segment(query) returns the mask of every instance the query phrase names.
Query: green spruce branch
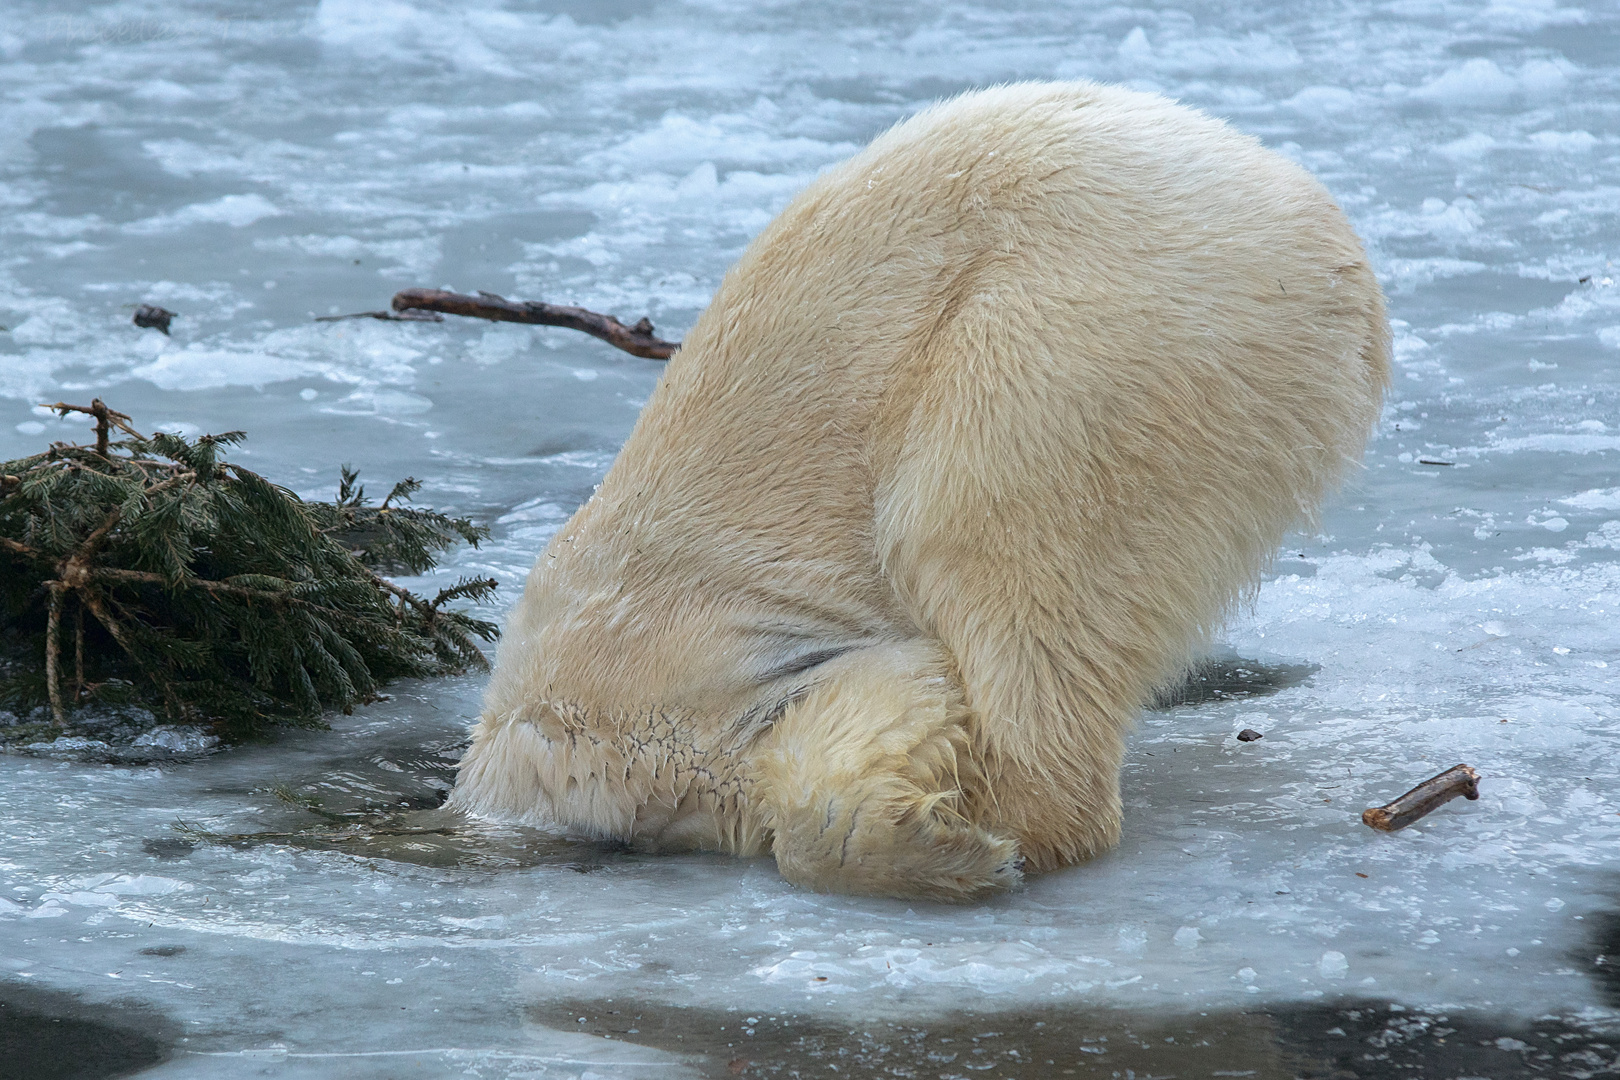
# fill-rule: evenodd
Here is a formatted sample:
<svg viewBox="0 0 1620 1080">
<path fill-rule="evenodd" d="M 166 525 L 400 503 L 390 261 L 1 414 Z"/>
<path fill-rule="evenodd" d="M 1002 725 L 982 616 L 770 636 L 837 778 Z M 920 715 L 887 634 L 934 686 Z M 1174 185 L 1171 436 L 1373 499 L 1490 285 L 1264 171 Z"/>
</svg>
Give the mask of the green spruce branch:
<svg viewBox="0 0 1620 1080">
<path fill-rule="evenodd" d="M 494 579 L 464 579 L 427 600 L 385 578 L 384 573 L 424 573 L 456 543 L 478 544 L 488 532 L 469 521 L 406 505 L 422 485 L 412 478 L 396 484 L 379 506 L 369 503 L 354 471 L 344 466 L 336 502 L 310 502 L 221 457 L 244 433 L 230 432 L 190 440 L 171 434 L 143 435 L 98 399 L 88 407 L 56 403 L 55 411 L 88 413 L 97 421 L 95 446 L 56 443 L 43 453 L 0 464 L 0 703 L 23 713 L 47 707 L 56 727 L 66 727 L 70 712 L 91 701 L 142 705 L 175 721 L 206 723 L 238 737 L 271 723 L 318 724 L 323 711 L 375 700 L 380 684 L 394 677 L 448 674 L 486 665 L 476 640 L 493 641 L 497 627 L 447 606 L 455 601 L 483 601 L 496 589 Z M 64 636 L 71 639 L 71 674 L 64 647 Z"/>
</svg>

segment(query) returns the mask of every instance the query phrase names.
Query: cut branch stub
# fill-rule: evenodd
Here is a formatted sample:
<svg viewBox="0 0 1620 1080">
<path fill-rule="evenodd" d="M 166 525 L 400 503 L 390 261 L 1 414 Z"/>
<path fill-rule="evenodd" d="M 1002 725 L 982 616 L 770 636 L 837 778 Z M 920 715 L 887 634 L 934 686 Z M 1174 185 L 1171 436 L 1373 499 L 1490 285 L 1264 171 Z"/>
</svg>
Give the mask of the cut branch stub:
<svg viewBox="0 0 1620 1080">
<path fill-rule="evenodd" d="M 653 324 L 645 317 L 629 327 L 614 317 L 571 306 L 553 305 L 538 301 L 512 301 L 491 293 L 472 295 L 432 289 L 406 289 L 395 294 L 391 306 L 396 312 L 429 311 L 502 321 L 569 328 L 585 332 L 635 356 L 657 360 L 667 360 L 680 348 L 680 344 L 655 337 Z"/>
<path fill-rule="evenodd" d="M 88 407 L 58 402 L 45 407 L 64 417 L 70 412 L 77 412 L 92 416 L 96 421 L 96 452 L 104 458 L 108 456 L 110 428 L 114 426 L 137 439 L 146 438 L 127 423 L 131 419 L 127 414 L 111 409 L 100 399 L 96 397 Z"/>
<path fill-rule="evenodd" d="M 1366 809 L 1361 816 L 1364 824 L 1380 831 L 1392 832 L 1406 827 L 1459 795 L 1471 800 L 1479 799 L 1478 784 L 1480 778 L 1478 772 L 1468 764 L 1458 764 L 1442 773 L 1428 779 L 1385 806 Z"/>
</svg>

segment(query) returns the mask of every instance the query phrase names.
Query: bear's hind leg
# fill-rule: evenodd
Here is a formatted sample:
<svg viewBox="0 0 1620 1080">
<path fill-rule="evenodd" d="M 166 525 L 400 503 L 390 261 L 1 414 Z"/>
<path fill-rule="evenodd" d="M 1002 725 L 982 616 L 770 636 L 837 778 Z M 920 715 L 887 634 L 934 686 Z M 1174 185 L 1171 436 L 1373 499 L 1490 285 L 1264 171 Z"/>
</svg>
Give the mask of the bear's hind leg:
<svg viewBox="0 0 1620 1080">
<path fill-rule="evenodd" d="M 949 662 L 940 647 L 918 643 L 864 649 L 835 661 L 839 668 L 778 720 L 754 764 L 755 789 L 774 834 L 773 848 L 781 873 L 792 883 L 820 891 L 964 902 L 1011 888 L 1022 878 L 1016 842 L 980 828 L 984 789 L 967 725 L 971 720 Z"/>
</svg>

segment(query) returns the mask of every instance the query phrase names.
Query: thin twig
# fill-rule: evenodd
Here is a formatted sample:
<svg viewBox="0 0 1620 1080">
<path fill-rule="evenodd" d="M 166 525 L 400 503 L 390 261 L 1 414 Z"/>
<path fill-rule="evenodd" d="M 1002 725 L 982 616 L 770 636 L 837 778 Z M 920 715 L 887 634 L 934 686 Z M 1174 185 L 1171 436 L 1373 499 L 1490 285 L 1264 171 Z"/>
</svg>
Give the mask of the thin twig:
<svg viewBox="0 0 1620 1080">
<path fill-rule="evenodd" d="M 276 798 L 286 804 L 319 816 L 336 825 L 353 825 L 352 819 L 346 819 L 341 815 L 325 809 L 316 797 L 301 795 L 285 785 L 277 785 L 270 790 Z"/>
<path fill-rule="evenodd" d="M 6 537 L 0 536 L 0 547 L 23 556 L 33 558 L 41 558 L 45 557 L 43 553 L 29 546 Z"/>
<path fill-rule="evenodd" d="M 375 319 L 382 322 L 444 322 L 444 317 L 436 311 L 420 311 L 414 308 L 408 308 L 403 311 L 352 311 L 344 316 L 316 316 L 315 322 L 344 322 L 348 319 Z"/>
<path fill-rule="evenodd" d="M 74 618 L 75 656 L 75 693 L 74 698 L 76 705 L 84 700 L 86 683 L 84 672 L 84 639 L 83 602 L 81 601 L 75 605 Z"/>
<path fill-rule="evenodd" d="M 419 598 L 405 589 L 384 578 L 368 568 L 364 568 L 377 586 L 395 595 L 399 600 L 401 612 L 399 617 L 403 618 L 403 606 L 408 603 L 417 608 L 430 622 L 438 610 L 426 601 Z"/>
<path fill-rule="evenodd" d="M 511 301 L 490 292 L 470 295 L 435 289 L 406 289 L 395 294 L 391 306 L 395 311 L 424 310 L 501 321 L 569 328 L 588 333 L 626 352 L 646 359 L 667 360 L 680 348 L 680 343 L 658 338 L 649 319 L 645 318 L 628 327 L 615 317 L 573 306 L 553 305 L 538 301 Z"/>
<path fill-rule="evenodd" d="M 461 581 L 457 585 L 442 589 L 429 604 L 434 611 L 438 611 L 441 605 L 450 600 L 475 592 L 480 589 L 495 589 L 499 584 L 498 580 L 493 578 L 482 578 Z"/>
<path fill-rule="evenodd" d="M 398 312 L 383 310 L 367 311 L 335 315 L 319 316 L 313 321 L 322 322 L 332 322 L 366 318 L 382 321 L 407 321 L 444 322 L 443 316 L 437 312 L 422 310 L 408 309 Z"/>
<path fill-rule="evenodd" d="M 136 582 L 173 588 L 177 585 L 289 605 L 335 620 L 364 624 L 365 615 L 332 608 L 283 592 L 259 589 L 200 578 L 185 578 L 176 583 L 157 573 L 98 567 L 88 570 L 88 577 L 93 580 Z M 406 591 L 402 598 L 422 610 L 425 622 L 432 624 L 438 612 Z M 391 583 L 372 574 L 377 583 L 391 591 L 404 592 Z M 114 631 L 115 638 L 127 654 L 134 655 L 124 638 Z M 87 588 L 83 594 L 91 596 Z"/>
<path fill-rule="evenodd" d="M 171 714 L 177 720 L 185 720 L 191 712 L 182 703 L 169 681 L 145 663 L 128 638 L 123 627 L 107 608 L 99 595 L 88 587 L 78 591 L 79 598 L 90 610 L 92 614 L 106 629 L 131 660 L 146 671 L 150 678 L 160 687 Z"/>
<path fill-rule="evenodd" d="M 46 583 L 49 595 L 45 650 L 45 674 L 50 705 L 55 726 L 63 729 L 66 725 L 66 717 L 62 702 L 59 681 L 60 622 L 61 600 L 64 587 L 61 582 L 51 581 Z"/>
<path fill-rule="evenodd" d="M 172 581 L 163 575 L 150 572 L 101 567 L 86 567 L 85 572 L 86 581 L 117 581 L 157 585 L 169 588 L 180 586 L 292 605 L 337 619 L 346 621 L 363 620 L 363 616 L 325 606 L 285 592 L 235 585 L 225 582 L 193 577 Z M 376 584 L 417 608 L 429 622 L 439 613 L 431 605 L 367 569 Z M 122 646 L 124 641 L 115 631 L 114 635 Z"/>
<path fill-rule="evenodd" d="M 236 585 L 209 579 L 190 577 L 172 580 L 158 573 L 101 567 L 87 569 L 89 579 L 160 585 L 169 588 L 180 587 L 199 588 L 210 591 L 291 604 L 341 619 L 359 619 L 363 616 L 327 607 L 284 592 Z"/>
</svg>

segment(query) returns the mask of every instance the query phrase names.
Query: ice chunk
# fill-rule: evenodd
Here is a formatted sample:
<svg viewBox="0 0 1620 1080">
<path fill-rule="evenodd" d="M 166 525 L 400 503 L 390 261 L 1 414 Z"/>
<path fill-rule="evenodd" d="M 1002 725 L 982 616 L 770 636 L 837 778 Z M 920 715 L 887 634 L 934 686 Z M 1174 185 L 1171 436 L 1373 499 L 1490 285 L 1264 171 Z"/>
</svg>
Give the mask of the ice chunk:
<svg viewBox="0 0 1620 1080">
<path fill-rule="evenodd" d="M 1430 80 L 1411 94 L 1415 98 L 1454 108 L 1492 108 L 1506 105 L 1520 89 L 1520 82 L 1504 72 L 1492 60 L 1475 57 Z"/>
<path fill-rule="evenodd" d="M 179 754 L 201 753 L 220 745 L 220 738 L 196 726 L 160 725 L 137 737 L 133 742 L 133 746 L 163 750 Z"/>
<path fill-rule="evenodd" d="M 109 751 L 112 747 L 105 741 L 82 736 L 60 736 L 49 742 L 42 741 L 27 744 L 25 748 L 31 752 L 43 754 L 79 754 L 87 752 Z"/>
<path fill-rule="evenodd" d="M 1335 951 L 1328 951 L 1323 953 L 1318 963 L 1318 970 L 1323 977 L 1333 979 L 1341 978 L 1348 974 L 1349 966 L 1345 954 Z"/>
<path fill-rule="evenodd" d="M 164 896 L 172 893 L 189 891 L 194 887 L 186 882 L 162 876 L 140 874 L 136 875 L 118 875 L 111 880 L 91 887 L 90 892 L 98 894 L 109 894 L 115 896 Z"/>
<path fill-rule="evenodd" d="M 1620 487 L 1591 489 L 1567 498 L 1559 500 L 1562 504 L 1583 510 L 1599 511 L 1620 510 Z"/>
</svg>

